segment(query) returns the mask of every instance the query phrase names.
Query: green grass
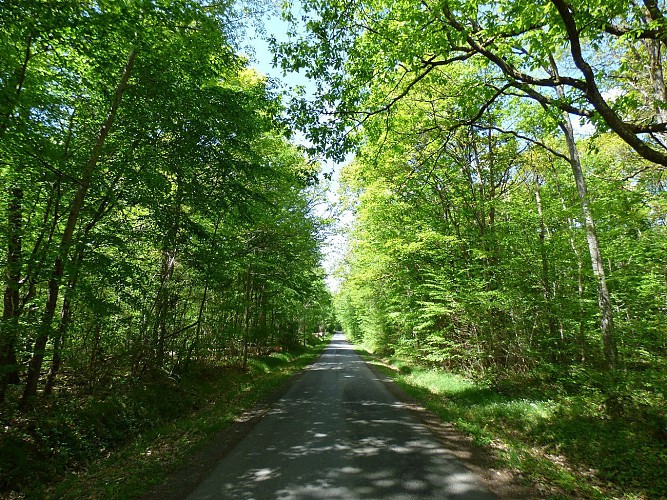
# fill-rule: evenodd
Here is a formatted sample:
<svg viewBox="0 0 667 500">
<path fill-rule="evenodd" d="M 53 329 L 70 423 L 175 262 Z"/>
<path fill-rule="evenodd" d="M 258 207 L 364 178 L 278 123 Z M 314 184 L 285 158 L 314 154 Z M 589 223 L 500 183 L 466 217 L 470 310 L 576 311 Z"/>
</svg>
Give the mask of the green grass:
<svg viewBox="0 0 667 500">
<path fill-rule="evenodd" d="M 540 385 L 539 390 L 520 378 L 504 380 L 502 393 L 483 383 L 477 383 L 459 375 L 417 365 L 402 359 L 383 362 L 384 370 L 408 393 L 423 403 L 427 408 L 473 437 L 476 442 L 493 450 L 500 466 L 521 471 L 522 475 L 552 492 L 553 498 L 616 498 L 639 499 L 667 498 L 667 443 L 656 435 L 656 423 L 650 416 L 664 411 L 664 401 L 654 398 L 652 410 L 640 411 L 638 406 L 615 418 L 609 417 L 604 410 L 604 398 L 593 390 L 568 393 L 556 384 L 550 386 Z"/>
<path fill-rule="evenodd" d="M 49 407 L 40 409 L 41 414 L 2 416 L 9 423 L 0 434 L 0 474 L 3 478 L 5 495 L 12 491 L 27 498 L 60 498 L 65 499 L 98 498 L 136 498 L 149 490 L 153 485 L 163 483 L 174 470 L 243 412 L 280 387 L 294 374 L 315 360 L 328 341 L 324 340 L 316 345 L 249 360 L 246 372 L 234 367 L 208 367 L 179 380 L 156 384 L 119 387 L 107 394 L 67 401 L 55 399 Z"/>
</svg>

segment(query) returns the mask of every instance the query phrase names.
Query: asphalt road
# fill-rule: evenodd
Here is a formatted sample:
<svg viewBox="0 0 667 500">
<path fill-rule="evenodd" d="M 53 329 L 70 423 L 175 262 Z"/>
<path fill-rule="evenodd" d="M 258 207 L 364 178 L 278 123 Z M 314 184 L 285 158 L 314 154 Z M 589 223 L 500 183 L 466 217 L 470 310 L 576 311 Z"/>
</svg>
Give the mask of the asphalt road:
<svg viewBox="0 0 667 500">
<path fill-rule="evenodd" d="M 219 463 L 208 477 L 189 496 L 189 500 L 218 499 L 354 499 L 358 498 L 395 499 L 495 499 L 478 479 L 444 448 L 443 444 L 393 396 L 353 350 L 342 334 L 337 334 L 321 356 L 238 445 Z"/>
</svg>

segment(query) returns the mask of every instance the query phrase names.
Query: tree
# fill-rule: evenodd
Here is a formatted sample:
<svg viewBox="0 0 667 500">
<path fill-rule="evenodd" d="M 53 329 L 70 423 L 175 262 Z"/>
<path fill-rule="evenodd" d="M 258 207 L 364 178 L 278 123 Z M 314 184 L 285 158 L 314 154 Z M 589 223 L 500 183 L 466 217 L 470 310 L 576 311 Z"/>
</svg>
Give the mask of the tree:
<svg viewBox="0 0 667 500">
<path fill-rule="evenodd" d="M 45 394 L 59 390 L 58 377 L 79 378 L 90 389 L 105 385 L 116 373 L 148 378 L 185 369 L 192 363 L 226 360 L 238 339 L 239 309 L 248 304 L 252 343 L 272 336 L 273 313 L 286 308 L 286 324 L 301 316 L 304 303 L 320 292 L 318 223 L 306 201 L 308 186 L 316 175 L 301 152 L 287 142 L 281 104 L 264 79 L 246 67 L 246 61 L 234 53 L 229 25 L 231 5 L 210 5 L 192 0 L 164 0 L 149 4 L 138 2 L 67 3 L 52 11 L 37 3 L 13 3 L 1 12 L 3 55 L 0 67 L 0 149 L 3 153 L 0 244 L 6 249 L 2 265 L 5 278 L 3 318 L 0 339 L 0 397 L 4 398 L 10 383 L 22 384 L 24 408 L 33 404 L 43 381 Z M 250 266 L 260 272 L 245 303 L 243 285 L 233 286 L 254 255 L 258 257 Z M 49 376 L 43 379 L 43 365 L 49 361 Z"/>
<path fill-rule="evenodd" d="M 304 66 L 320 83 L 314 104 L 298 103 L 301 123 L 309 124 L 312 139 L 321 150 L 341 154 L 361 136 L 350 133 L 352 129 L 382 127 L 391 135 L 401 101 L 422 99 L 431 102 L 430 123 L 423 125 L 422 132 L 439 128 L 444 145 L 457 128 L 485 127 L 489 110 L 505 108 L 504 118 L 490 125 L 491 130 L 502 130 L 523 141 L 543 144 L 536 135 L 517 127 L 518 116 L 511 109 L 516 98 L 536 102 L 544 109 L 543 121 L 557 124 L 563 131 L 587 229 L 589 250 L 597 283 L 602 335 L 608 368 L 613 369 L 617 365 L 612 306 L 593 217 L 570 118 L 571 114 L 595 125 L 599 133 L 611 130 L 646 160 L 665 166 L 667 158 L 661 137 L 665 129 L 663 98 L 665 94 L 661 57 L 662 7 L 651 0 L 639 5 L 629 2 L 568 3 L 563 1 L 485 3 L 474 0 L 469 2 L 409 3 L 343 5 L 336 2 L 314 2 L 305 4 L 315 13 L 306 25 L 309 35 L 277 47 L 286 68 L 297 69 Z M 649 72 L 639 71 L 628 79 L 628 69 L 647 59 Z M 621 57 L 622 64 L 593 64 L 593 58 Z M 319 118 L 320 111 L 328 115 L 326 121 Z M 456 106 L 441 104 L 453 100 Z"/>
<path fill-rule="evenodd" d="M 582 209 L 580 186 L 570 180 L 574 169 L 567 150 L 567 137 L 557 135 L 556 118 L 543 114 L 543 107 L 510 100 L 497 101 L 476 124 L 452 129 L 448 126 L 456 117 L 457 96 L 456 79 L 449 78 L 447 88 L 431 75 L 423 81 L 429 91 L 413 92 L 394 105 L 392 113 L 379 122 L 369 120 L 358 137 L 362 146 L 354 164 L 346 170 L 346 181 L 357 216 L 341 294 L 337 301 L 339 314 L 349 331 L 369 344 L 411 353 L 428 362 L 471 370 L 527 370 L 535 363 L 580 364 L 615 367 L 614 339 L 603 339 L 604 349 L 593 351 L 590 320 L 595 314 L 591 292 L 599 289 L 599 270 L 605 278 L 616 272 L 609 262 L 614 244 L 607 238 L 608 224 L 599 235 L 592 221 L 607 216 L 596 207 L 609 196 L 619 196 L 642 169 L 651 167 L 628 149 L 607 164 L 627 163 L 628 178 L 601 191 L 594 183 L 594 196 L 585 196 L 586 210 Z M 575 153 L 586 151 L 576 164 L 581 178 L 601 175 L 589 166 L 613 135 L 585 141 L 576 139 L 570 129 L 569 142 Z M 609 245 L 610 256 L 585 269 L 585 248 L 590 246 L 591 228 L 598 245 Z M 497 126 L 515 113 L 526 117 L 509 131 Z M 627 343 L 627 324 L 623 320 L 619 331 L 629 357 L 636 356 Z M 621 315 L 613 289 L 607 296 L 617 315 Z"/>
<path fill-rule="evenodd" d="M 470 87 L 465 95 L 469 101 L 459 121 L 464 124 L 481 117 L 486 108 L 506 95 L 516 95 L 535 100 L 557 112 L 567 112 L 592 121 L 602 131 L 610 129 L 646 159 L 665 166 L 667 155 L 657 134 L 664 132 L 666 125 L 661 118 L 664 87 L 660 46 L 663 35 L 661 6 L 650 0 L 639 5 L 629 1 L 568 3 L 563 0 L 484 2 L 472 0 L 463 2 L 423 2 L 416 8 L 412 2 L 344 5 L 333 1 L 305 2 L 304 7 L 314 13 L 306 24 L 308 35 L 276 48 L 284 67 L 294 69 L 308 67 L 308 75 L 321 80 L 315 106 L 300 105 L 302 120 L 310 125 L 311 137 L 325 149 L 339 142 L 334 152 L 346 147 L 345 138 L 349 126 L 362 123 L 372 116 L 389 112 L 398 101 L 423 84 L 427 75 L 462 62 L 485 69 L 489 75 Z M 652 92 L 638 96 L 637 88 L 622 78 L 619 71 L 629 67 L 631 57 L 626 58 L 621 66 L 592 64 L 591 54 L 620 50 L 622 57 L 645 53 L 650 62 L 650 74 L 640 73 L 641 77 L 654 83 Z M 558 54 L 557 65 L 574 70 L 544 74 L 543 65 L 554 54 Z M 319 111 L 330 111 L 332 120 L 318 124 Z M 557 87 L 565 89 L 562 96 L 557 95 Z M 383 82 L 381 92 L 373 83 Z"/>
</svg>

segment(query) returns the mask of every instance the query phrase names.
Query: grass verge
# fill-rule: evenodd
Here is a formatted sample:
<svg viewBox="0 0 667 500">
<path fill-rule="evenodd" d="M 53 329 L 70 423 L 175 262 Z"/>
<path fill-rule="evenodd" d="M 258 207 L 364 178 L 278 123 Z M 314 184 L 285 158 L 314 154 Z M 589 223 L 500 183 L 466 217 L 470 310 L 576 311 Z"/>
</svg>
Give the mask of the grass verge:
<svg viewBox="0 0 667 500">
<path fill-rule="evenodd" d="M 479 444 L 489 447 L 498 461 L 498 466 L 518 471 L 535 483 L 551 499 L 580 498 L 603 499 L 611 498 L 638 499 L 667 498 L 667 442 L 657 434 L 655 425 L 638 414 L 624 414 L 612 419 L 604 413 L 604 402 L 596 394 L 583 391 L 576 394 L 566 394 L 559 390 L 529 390 L 523 380 L 505 380 L 501 391 L 456 374 L 445 372 L 439 369 L 420 366 L 406 359 L 383 359 L 364 352 L 365 359 L 377 366 L 404 390 L 443 420 L 451 423 L 471 436 Z"/>
<path fill-rule="evenodd" d="M 282 386 L 292 376 L 314 361 L 327 344 L 327 338 L 315 344 L 289 352 L 274 353 L 268 356 L 249 359 L 247 371 L 232 367 L 206 368 L 172 383 L 119 389 L 116 393 L 73 402 L 66 407 L 42 409 L 40 417 L 25 416 L 11 429 L 7 427 L 4 434 L 0 433 L 0 471 L 7 479 L 11 473 L 14 488 L 6 488 L 0 496 L 5 498 L 112 499 L 139 498 L 157 484 L 163 484 L 173 471 L 187 462 L 188 458 L 245 411 Z M 19 444 L 18 453 L 3 453 Z"/>
</svg>

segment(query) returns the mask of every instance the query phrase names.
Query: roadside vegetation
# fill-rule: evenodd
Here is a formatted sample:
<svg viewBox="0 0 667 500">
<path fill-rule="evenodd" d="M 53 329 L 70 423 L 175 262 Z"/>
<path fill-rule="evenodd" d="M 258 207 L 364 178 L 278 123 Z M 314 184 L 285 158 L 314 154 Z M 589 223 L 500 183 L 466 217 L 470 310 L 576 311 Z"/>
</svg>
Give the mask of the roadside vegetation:
<svg viewBox="0 0 667 500">
<path fill-rule="evenodd" d="M 661 426 L 658 415 L 664 411 L 664 400 L 645 401 L 646 395 L 637 397 L 621 416 L 610 418 L 605 409 L 605 393 L 587 379 L 578 384 L 546 375 L 514 376 L 496 384 L 487 383 L 434 367 L 428 367 L 404 356 L 381 357 L 365 351 L 367 359 L 396 381 L 401 388 L 446 422 L 450 422 L 473 438 L 474 442 L 491 450 L 499 467 L 513 470 L 526 480 L 531 482 L 549 498 L 610 498 L 651 499 L 664 498 L 667 493 L 667 478 L 664 473 L 667 460 L 667 435 Z"/>
<path fill-rule="evenodd" d="M 283 385 L 287 379 L 315 360 L 328 341 L 327 337 L 320 339 L 309 337 L 309 343 L 286 350 L 251 358 L 245 371 L 237 364 L 202 367 L 181 378 L 134 382 L 125 382 L 102 393 L 61 396 L 49 400 L 49 405 L 33 411 L 15 415 L 9 419 L 11 432 L 5 434 L 0 444 L 0 464 L 5 492 L 8 485 L 26 498 L 138 498 L 153 486 L 161 484 L 199 448 L 205 445 L 228 426 L 243 412 Z"/>
<path fill-rule="evenodd" d="M 283 96 L 239 54 L 240 26 L 266 6 L 201 0 L 4 2 L 0 14 L 0 267 L 4 279 L 0 347 L 0 491 L 10 494 L 79 470 L 125 444 L 125 435 L 150 436 L 148 429 L 195 410 L 208 390 L 235 398 L 250 381 L 258 359 L 275 359 L 331 321 L 332 302 L 320 263 L 325 221 L 313 209 L 322 199 L 318 158 L 351 159 L 340 174 L 340 211 L 353 214 L 334 304 L 338 320 L 350 338 L 401 366 L 400 379 L 478 440 L 496 445 L 505 462 L 568 496 L 666 497 L 667 373 L 667 94 L 662 61 L 667 53 L 667 6 L 657 0 L 358 0 L 301 0 L 298 15 L 285 2 L 289 39 L 272 41 L 277 64 L 313 79 L 312 91 Z M 289 142 L 297 129 L 307 138 L 307 148 Z"/>
<path fill-rule="evenodd" d="M 665 2 L 649 0 L 475 0 L 305 1 L 302 7 L 309 22 L 291 40 L 276 44 L 284 67 L 306 68 L 319 83 L 314 99 L 293 108 L 310 128 L 316 150 L 341 159 L 352 150 L 356 156 L 341 171 L 340 207 L 352 214 L 346 254 L 341 260 L 335 310 L 346 334 L 354 341 L 413 369 L 400 376 L 448 418 L 480 439 L 496 442 L 507 460 L 548 485 L 560 487 L 562 496 L 648 498 L 665 498 L 667 392 L 667 90 L 664 67 L 667 12 Z"/>
<path fill-rule="evenodd" d="M 271 384 L 289 364 L 289 350 L 326 325 L 331 303 L 321 267 L 321 235 L 326 223 L 312 209 L 318 194 L 319 165 L 290 141 L 281 98 L 265 77 L 252 70 L 237 48 L 246 13 L 236 5 L 195 0 L 66 1 L 3 2 L 0 15 L 0 236 L 3 307 L 0 322 L 0 494 L 39 494 L 53 479 L 78 475 L 138 440 L 135 457 L 151 461 L 163 445 L 150 444 L 163 430 L 199 409 L 210 415 L 212 425 L 249 398 L 247 393 Z M 123 462 L 109 492 L 128 482 L 145 483 L 146 477 L 121 478 L 132 467 Z M 214 410 L 206 410 L 211 399 L 222 403 Z M 182 439 L 200 431 L 182 430 Z M 263 378 L 263 369 L 279 369 Z"/>
</svg>

